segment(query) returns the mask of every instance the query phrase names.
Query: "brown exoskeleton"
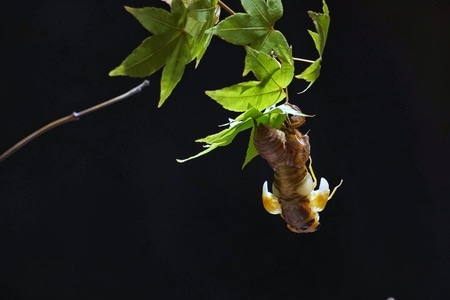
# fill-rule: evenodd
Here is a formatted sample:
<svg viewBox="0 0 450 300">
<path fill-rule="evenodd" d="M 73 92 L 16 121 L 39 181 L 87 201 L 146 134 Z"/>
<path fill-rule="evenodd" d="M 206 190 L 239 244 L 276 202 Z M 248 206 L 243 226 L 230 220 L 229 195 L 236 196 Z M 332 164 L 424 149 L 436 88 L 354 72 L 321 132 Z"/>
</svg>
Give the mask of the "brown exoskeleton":
<svg viewBox="0 0 450 300">
<path fill-rule="evenodd" d="M 305 121 L 304 116 L 294 115 L 289 115 L 279 130 L 262 124 L 257 124 L 254 136 L 254 144 L 259 154 L 266 159 L 275 172 L 272 186 L 273 194 L 268 191 L 267 180 L 263 185 L 263 204 L 266 211 L 272 214 L 280 214 L 286 222 L 289 229 L 296 233 L 307 233 L 316 231 L 319 226 L 319 212 L 325 208 L 327 201 L 331 199 L 335 192 L 342 182 L 330 192 L 328 182 L 322 177 L 318 189 L 314 190 L 317 184 L 317 180 L 312 169 L 312 160 L 310 156 L 310 149 L 309 136 L 297 130 Z M 291 105 L 296 110 L 300 112 L 298 107 Z M 309 158 L 309 167 L 305 166 Z"/>
</svg>

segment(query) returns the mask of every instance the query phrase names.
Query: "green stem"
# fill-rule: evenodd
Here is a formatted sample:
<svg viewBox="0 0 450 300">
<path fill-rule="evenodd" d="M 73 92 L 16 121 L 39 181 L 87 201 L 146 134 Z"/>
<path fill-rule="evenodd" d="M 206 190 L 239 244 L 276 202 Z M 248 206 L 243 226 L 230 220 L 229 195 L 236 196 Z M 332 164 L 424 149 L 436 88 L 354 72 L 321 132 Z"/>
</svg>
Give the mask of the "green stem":
<svg viewBox="0 0 450 300">
<path fill-rule="evenodd" d="M 142 89 L 150 84 L 148 80 L 145 80 L 144 82 L 123 94 L 101 103 L 92 107 L 86 109 L 79 112 L 74 112 L 69 115 L 56 120 L 40 128 L 24 138 L 6 151 L 0 155 L 0 162 L 2 162 L 8 157 L 28 143 L 39 136 L 48 131 L 54 128 L 67 123 L 78 120 L 83 116 L 106 107 L 110 105 L 118 102 L 142 91 Z"/>
</svg>

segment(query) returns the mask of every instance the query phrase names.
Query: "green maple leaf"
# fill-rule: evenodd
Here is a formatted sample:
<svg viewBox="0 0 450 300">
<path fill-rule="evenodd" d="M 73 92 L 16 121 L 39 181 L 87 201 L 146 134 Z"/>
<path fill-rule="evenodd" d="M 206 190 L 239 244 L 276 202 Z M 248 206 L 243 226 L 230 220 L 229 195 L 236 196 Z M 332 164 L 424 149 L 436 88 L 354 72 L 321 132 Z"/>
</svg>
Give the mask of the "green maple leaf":
<svg viewBox="0 0 450 300">
<path fill-rule="evenodd" d="M 310 83 L 306 89 L 303 92 L 305 91 L 316 81 L 320 74 L 321 63 L 324 50 L 328 34 L 330 19 L 328 7 L 325 0 L 323 0 L 323 13 L 319 13 L 310 11 L 307 13 L 312 20 L 316 31 L 307 30 L 314 42 L 315 47 L 318 52 L 319 56 L 313 63 L 300 74 L 295 76 L 296 78 L 303 79 Z"/>
<path fill-rule="evenodd" d="M 273 1 L 255 0 L 241 1 L 244 10 L 248 13 L 237 13 L 226 18 L 217 25 L 209 30 L 212 33 L 220 37 L 230 43 L 238 45 L 247 45 L 272 30 L 275 22 L 277 20 L 282 16 L 282 9 L 281 0 Z M 268 5 L 273 3 L 276 4 L 273 8 Z"/>
<path fill-rule="evenodd" d="M 152 35 L 147 38 L 117 67 L 110 72 L 110 76 L 124 75 L 134 77 L 147 77 L 164 67 L 161 79 L 161 89 L 158 107 L 162 105 L 169 96 L 182 77 L 186 65 L 196 58 L 198 64 L 210 42 L 212 36 L 204 32 L 210 27 L 214 25 L 217 20 L 217 0 L 204 0 L 190 1 L 188 6 L 181 0 L 172 0 L 171 13 L 164 9 L 151 7 L 141 8 L 125 7 Z"/>
<path fill-rule="evenodd" d="M 284 90 L 292 80 L 294 73 L 294 68 L 291 64 L 277 61 L 276 59 L 264 53 L 246 46 L 247 55 L 245 61 L 246 66 L 244 72 L 247 73 L 251 70 L 258 80 L 239 83 L 219 90 L 209 91 L 205 93 L 212 98 L 226 109 L 239 112 L 246 111 L 249 106 L 261 111 L 273 105 L 285 98 L 285 94 Z"/>
<path fill-rule="evenodd" d="M 188 8 L 188 17 L 186 25 L 186 31 L 190 33 L 194 38 L 191 48 L 191 56 L 196 58 L 196 67 L 197 67 L 201 59 L 206 51 L 213 36 L 212 34 L 206 32 L 208 29 L 216 24 L 219 18 L 220 8 L 217 4 L 219 0 L 198 0 L 192 2 Z"/>
<path fill-rule="evenodd" d="M 329 10 L 325 0 L 323 0 L 323 13 L 319 13 L 310 11 L 308 13 L 314 24 L 316 32 L 309 30 L 308 31 L 314 41 L 315 46 L 321 58 L 322 57 L 327 38 L 328 34 L 329 27 L 330 21 Z"/>
<path fill-rule="evenodd" d="M 252 128 L 253 124 L 253 120 L 258 118 L 264 114 L 259 111 L 251 106 L 249 109 L 237 117 L 236 119 L 232 120 L 227 124 L 221 126 L 229 125 L 227 126 L 229 127 L 217 133 L 196 140 L 196 142 L 205 143 L 204 147 L 207 148 L 206 149 L 193 156 L 189 157 L 185 159 L 177 159 L 178 162 L 181 163 L 200 157 L 216 149 L 216 148 L 228 145 L 233 141 L 237 134 L 248 129 Z"/>
<path fill-rule="evenodd" d="M 289 46 L 282 33 L 274 29 L 275 22 L 283 16 L 283 8 L 281 0 L 246 0 L 241 2 L 246 13 L 237 13 L 228 17 L 207 31 L 218 36 L 228 42 L 237 45 L 250 45 L 251 47 L 268 54 L 272 51 L 283 60 L 292 64 L 293 63 L 291 54 L 289 50 Z"/>
</svg>

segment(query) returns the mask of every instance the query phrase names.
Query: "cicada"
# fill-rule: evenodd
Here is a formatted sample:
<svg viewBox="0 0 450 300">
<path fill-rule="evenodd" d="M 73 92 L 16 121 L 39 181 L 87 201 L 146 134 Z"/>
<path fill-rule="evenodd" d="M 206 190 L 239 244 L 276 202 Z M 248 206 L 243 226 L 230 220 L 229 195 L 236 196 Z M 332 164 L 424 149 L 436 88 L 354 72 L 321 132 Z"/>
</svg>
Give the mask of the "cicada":
<svg viewBox="0 0 450 300">
<path fill-rule="evenodd" d="M 305 117 L 301 115 L 288 115 L 279 130 L 262 124 L 255 124 L 254 145 L 260 156 L 266 160 L 274 171 L 274 179 L 272 187 L 273 194 L 269 192 L 267 181 L 263 184 L 262 199 L 265 210 L 272 214 L 280 214 L 291 231 L 297 233 L 308 233 L 316 231 L 319 227 L 319 214 L 324 208 L 342 182 L 331 191 L 327 179 L 321 178 L 319 186 L 316 191 L 317 180 L 312 167 L 312 159 L 310 155 L 310 145 L 308 133 L 302 134 L 298 129 L 305 121 Z M 301 113 L 298 107 L 291 105 L 296 110 Z M 309 161 L 308 167 L 305 165 Z"/>
</svg>

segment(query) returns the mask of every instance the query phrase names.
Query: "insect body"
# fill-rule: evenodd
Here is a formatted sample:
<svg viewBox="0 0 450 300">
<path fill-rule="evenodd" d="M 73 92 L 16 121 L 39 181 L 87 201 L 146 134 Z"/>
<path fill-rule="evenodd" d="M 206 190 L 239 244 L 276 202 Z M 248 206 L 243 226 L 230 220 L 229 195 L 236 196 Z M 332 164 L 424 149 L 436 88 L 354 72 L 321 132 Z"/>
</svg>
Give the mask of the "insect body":
<svg viewBox="0 0 450 300">
<path fill-rule="evenodd" d="M 327 202 L 333 195 L 342 182 L 330 192 L 328 182 L 322 177 L 318 189 L 314 190 L 317 184 L 317 180 L 312 169 L 312 160 L 310 156 L 310 149 L 309 136 L 297 130 L 305 121 L 303 116 L 293 115 L 288 117 L 279 130 L 262 124 L 257 125 L 254 136 L 254 144 L 259 154 L 266 159 L 275 172 L 272 188 L 273 194 L 268 191 L 267 180 L 263 185 L 263 203 L 265 210 L 272 214 L 280 214 L 291 231 L 298 233 L 316 232 L 319 226 L 319 212 L 325 208 Z M 309 167 L 305 166 L 309 158 Z M 296 110 L 300 111 L 296 106 Z"/>
</svg>

